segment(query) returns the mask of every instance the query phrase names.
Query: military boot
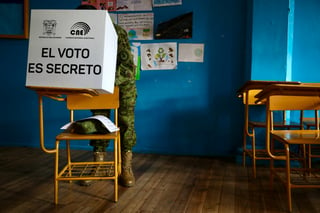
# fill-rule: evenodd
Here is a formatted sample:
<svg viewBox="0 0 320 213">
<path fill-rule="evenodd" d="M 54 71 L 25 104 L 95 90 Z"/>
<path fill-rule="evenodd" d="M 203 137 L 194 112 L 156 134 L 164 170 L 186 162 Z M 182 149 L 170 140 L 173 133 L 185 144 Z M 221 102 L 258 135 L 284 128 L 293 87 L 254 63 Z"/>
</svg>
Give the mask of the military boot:
<svg viewBox="0 0 320 213">
<path fill-rule="evenodd" d="M 131 187 L 135 185 L 135 178 L 132 169 L 132 152 L 130 151 L 126 151 L 128 152 L 121 153 L 121 160 L 122 158 L 121 167 L 121 173 L 119 179 L 119 183 L 123 186 L 127 187 Z"/>
<path fill-rule="evenodd" d="M 94 162 L 101 162 L 105 161 L 106 157 L 106 152 L 94 152 L 93 154 L 93 158 Z M 79 183 L 81 186 L 89 186 L 95 181 L 91 180 L 83 180 L 79 181 Z M 102 176 L 104 175 L 96 171 L 91 171 L 93 172 L 95 176 Z"/>
<path fill-rule="evenodd" d="M 106 152 L 94 152 L 94 162 L 101 162 L 105 161 L 106 156 Z"/>
</svg>

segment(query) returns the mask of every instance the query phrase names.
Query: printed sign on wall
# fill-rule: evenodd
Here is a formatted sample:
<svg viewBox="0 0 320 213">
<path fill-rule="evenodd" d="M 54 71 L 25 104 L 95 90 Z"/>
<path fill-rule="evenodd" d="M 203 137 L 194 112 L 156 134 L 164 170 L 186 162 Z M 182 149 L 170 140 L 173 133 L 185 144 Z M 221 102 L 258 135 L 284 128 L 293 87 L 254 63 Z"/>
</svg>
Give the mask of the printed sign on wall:
<svg viewBox="0 0 320 213">
<path fill-rule="evenodd" d="M 128 38 L 131 40 L 152 40 L 153 38 L 153 32 L 154 14 L 152 13 L 128 13 L 124 14 L 118 14 L 118 22 L 117 24 L 124 28 L 127 32 L 128 34 Z"/>
</svg>

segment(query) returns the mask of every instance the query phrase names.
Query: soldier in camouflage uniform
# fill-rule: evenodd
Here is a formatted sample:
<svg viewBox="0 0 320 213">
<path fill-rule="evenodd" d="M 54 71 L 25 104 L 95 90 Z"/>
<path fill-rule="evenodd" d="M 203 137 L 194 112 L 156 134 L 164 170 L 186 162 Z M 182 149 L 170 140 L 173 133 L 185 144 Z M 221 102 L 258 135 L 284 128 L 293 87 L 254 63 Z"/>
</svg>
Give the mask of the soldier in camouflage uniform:
<svg viewBox="0 0 320 213">
<path fill-rule="evenodd" d="M 128 38 L 127 33 L 124 29 L 117 25 L 114 26 L 118 35 L 118 41 L 117 64 L 115 80 L 115 85 L 119 87 L 120 94 L 119 121 L 121 144 L 122 171 L 120 176 L 119 181 L 123 186 L 130 187 L 136 183 L 132 169 L 132 149 L 136 142 L 136 134 L 134 124 L 135 119 L 134 116 L 134 112 L 137 95 L 135 73 L 135 67 Z M 93 146 L 94 158 L 95 161 L 104 161 L 105 159 L 106 151 L 109 141 L 95 140 L 90 142 L 90 145 Z M 92 110 L 93 115 L 104 115 L 109 117 L 109 110 Z M 76 9 L 94 9 L 94 7 L 87 5 L 81 5 Z M 88 180 L 83 184 L 88 185 Z"/>
</svg>

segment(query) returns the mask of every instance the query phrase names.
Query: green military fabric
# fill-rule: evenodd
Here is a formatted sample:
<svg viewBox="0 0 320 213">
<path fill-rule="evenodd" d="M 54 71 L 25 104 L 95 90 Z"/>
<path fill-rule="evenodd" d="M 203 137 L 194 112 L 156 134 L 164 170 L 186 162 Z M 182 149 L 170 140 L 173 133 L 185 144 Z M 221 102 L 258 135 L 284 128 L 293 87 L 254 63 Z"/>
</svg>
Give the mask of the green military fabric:
<svg viewBox="0 0 320 213">
<path fill-rule="evenodd" d="M 120 98 L 119 119 L 119 123 L 121 139 L 121 150 L 124 152 L 131 151 L 134 146 L 135 146 L 136 142 L 135 121 L 135 114 L 134 109 L 135 111 L 136 97 L 137 97 L 135 83 L 129 83 L 131 84 L 127 84 L 120 86 Z"/>
<path fill-rule="evenodd" d="M 84 120 L 76 121 L 71 124 L 68 128 L 67 131 L 69 132 L 81 134 L 99 134 L 97 133 L 104 134 L 109 133 L 109 132 L 105 126 L 98 120 L 94 119 L 86 119 Z"/>
<path fill-rule="evenodd" d="M 117 67 L 115 81 L 115 85 L 120 86 L 120 87 L 127 84 L 132 84 L 134 90 L 135 90 L 135 67 L 128 38 L 127 33 L 124 29 L 117 25 L 114 25 L 118 36 L 118 44 L 117 63 Z M 136 91 L 131 91 L 135 93 L 136 93 Z"/>
<path fill-rule="evenodd" d="M 136 135 L 134 123 L 135 119 L 134 114 L 134 109 L 135 107 L 137 94 L 135 78 L 135 67 L 128 38 L 127 33 L 124 29 L 117 25 L 114 26 L 118 35 L 118 45 L 117 62 L 117 66 L 115 78 L 115 85 L 119 86 L 120 94 L 119 122 L 121 141 L 121 150 L 125 152 L 127 151 L 131 151 L 133 147 L 136 143 Z M 94 152 L 104 152 L 109 143 L 108 141 L 94 140 L 95 141 L 90 141 L 90 145 L 94 147 Z M 91 110 L 94 115 L 103 114 L 101 115 L 109 116 L 110 112 L 108 110 L 102 111 Z"/>
<path fill-rule="evenodd" d="M 109 145 L 109 141 L 107 140 L 91 140 L 90 143 L 91 146 L 93 146 L 93 151 L 96 152 L 104 152 L 107 150 L 105 150 L 108 145 Z M 102 115 L 108 117 L 110 117 L 110 110 L 92 110 L 93 115 Z"/>
</svg>

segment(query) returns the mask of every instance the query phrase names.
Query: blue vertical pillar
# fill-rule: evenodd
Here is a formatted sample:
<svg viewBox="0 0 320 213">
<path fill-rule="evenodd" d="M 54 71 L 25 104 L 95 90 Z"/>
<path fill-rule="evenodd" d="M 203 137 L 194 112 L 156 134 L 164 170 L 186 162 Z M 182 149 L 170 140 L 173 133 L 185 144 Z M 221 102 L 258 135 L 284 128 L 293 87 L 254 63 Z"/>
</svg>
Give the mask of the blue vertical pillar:
<svg viewBox="0 0 320 213">
<path fill-rule="evenodd" d="M 287 35 L 287 58 L 286 63 L 287 61 L 286 70 L 286 81 L 292 81 L 292 61 L 293 45 L 294 27 L 294 18 L 295 4 L 295 0 L 289 0 L 288 22 Z M 291 118 L 291 114 L 290 112 L 286 112 L 286 122 L 290 122 Z"/>
<path fill-rule="evenodd" d="M 289 0 L 289 9 L 288 20 L 288 24 L 287 43 L 287 66 L 286 81 L 291 81 L 292 79 L 292 61 L 293 45 L 294 27 L 294 18 L 295 4 L 295 0 Z"/>
<path fill-rule="evenodd" d="M 252 7 L 252 41 L 251 80 L 275 80 L 282 81 L 286 80 L 287 74 L 287 54 L 288 46 L 287 48 L 288 30 L 288 22 L 289 0 L 254 0 Z"/>
</svg>

